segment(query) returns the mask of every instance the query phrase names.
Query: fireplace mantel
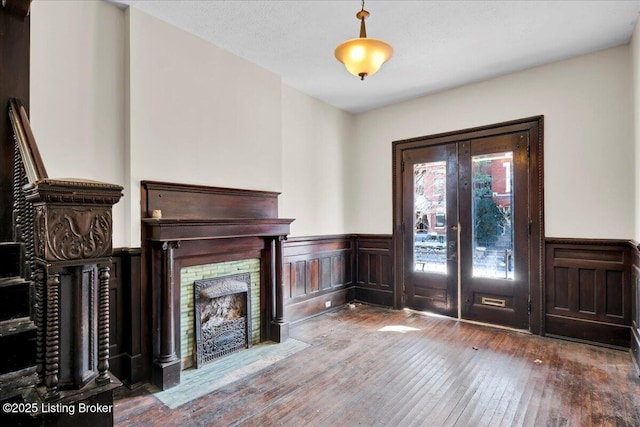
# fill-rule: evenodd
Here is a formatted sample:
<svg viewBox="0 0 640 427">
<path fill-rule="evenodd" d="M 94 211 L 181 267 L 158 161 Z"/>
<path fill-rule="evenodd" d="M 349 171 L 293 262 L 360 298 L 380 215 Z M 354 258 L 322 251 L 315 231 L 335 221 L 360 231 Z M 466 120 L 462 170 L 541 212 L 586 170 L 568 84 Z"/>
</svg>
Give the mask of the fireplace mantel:
<svg viewBox="0 0 640 427">
<path fill-rule="evenodd" d="M 240 256 L 258 256 L 261 260 L 261 328 L 264 332 L 264 338 L 279 342 L 286 340 L 288 336 L 288 323 L 285 319 L 284 308 L 284 298 L 282 242 L 286 239 L 292 219 L 278 218 L 277 198 L 280 193 L 145 181 L 141 183 L 142 215 L 142 254 L 146 272 L 142 278 L 149 290 L 151 302 L 148 331 L 151 336 L 150 362 L 152 383 L 163 390 L 179 384 L 181 365 L 179 345 L 180 317 L 180 288 L 179 284 L 180 266 L 197 265 L 213 260 L 226 261 L 236 259 Z M 161 218 L 151 218 L 153 211 L 161 213 Z"/>
<path fill-rule="evenodd" d="M 259 237 L 289 235 L 289 225 L 295 220 L 291 219 L 269 218 L 207 219 L 192 219 L 166 218 L 158 219 L 149 218 L 141 220 L 150 231 L 146 239 L 155 241 L 200 240 L 241 237 Z"/>
</svg>

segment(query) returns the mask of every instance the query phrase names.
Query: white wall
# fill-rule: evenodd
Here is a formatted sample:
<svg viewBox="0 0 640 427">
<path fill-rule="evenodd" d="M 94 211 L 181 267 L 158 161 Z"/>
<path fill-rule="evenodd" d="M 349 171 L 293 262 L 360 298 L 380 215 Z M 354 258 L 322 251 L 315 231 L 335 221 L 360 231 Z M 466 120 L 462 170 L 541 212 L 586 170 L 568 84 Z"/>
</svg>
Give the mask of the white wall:
<svg viewBox="0 0 640 427">
<path fill-rule="evenodd" d="M 637 21 L 633 34 L 630 46 L 632 62 L 632 81 L 634 105 L 633 113 L 634 121 L 635 165 L 635 231 L 634 238 L 636 242 L 640 242 L 640 21 Z"/>
<path fill-rule="evenodd" d="M 31 18 L 30 121 L 50 178 L 80 178 L 97 180 L 125 186 L 125 167 L 122 161 L 124 150 L 124 91 L 125 21 L 123 11 L 103 2 L 56 1 L 52 2 L 35 1 L 31 8 Z M 114 207 L 114 247 L 129 245 L 125 223 L 126 201 L 122 201 Z"/>
<path fill-rule="evenodd" d="M 356 233 L 392 233 L 392 141 L 544 114 L 545 221 L 546 235 L 551 237 L 602 238 L 630 239 L 634 234 L 634 158 L 628 154 L 634 151 L 630 59 L 629 46 L 626 45 L 469 85 L 361 114 L 356 117 L 355 139 L 349 153 L 352 167 L 346 177 L 346 229 Z"/>
<path fill-rule="evenodd" d="M 276 191 L 282 189 L 282 155 L 281 82 L 278 76 L 187 33 L 133 9 L 125 11 L 103 1 L 69 1 L 37 2 L 32 5 L 31 90 L 31 121 L 50 177 L 76 177 L 120 184 L 125 187 L 125 197 L 114 209 L 114 246 L 140 246 L 140 180 L 157 180 L 217 186 Z"/>
<path fill-rule="evenodd" d="M 139 181 L 144 179 L 281 191 L 280 215 L 296 218 L 291 230 L 295 236 L 343 233 L 392 233 L 391 141 L 543 114 L 545 117 L 545 205 L 547 237 L 640 238 L 640 173 L 633 173 L 640 163 L 640 130 L 634 131 L 633 107 L 640 102 L 638 28 L 631 48 L 623 46 L 496 78 L 351 117 L 282 84 L 278 76 L 184 32 L 133 9 L 127 12 L 101 1 L 37 1 L 32 4 L 31 93 L 31 120 L 50 177 L 79 177 L 125 185 L 125 199 L 114 208 L 114 246 L 139 246 Z"/>
<path fill-rule="evenodd" d="M 281 84 L 278 76 L 196 37 L 132 8 L 129 13 L 130 109 L 131 189 L 139 188 L 140 180 L 153 180 L 261 190 L 280 191 L 282 184 L 281 119 Z M 139 206 L 134 206 L 132 198 L 131 213 L 131 240 L 133 245 L 139 244 Z"/>
<path fill-rule="evenodd" d="M 342 234 L 346 232 L 344 224 L 344 193 L 345 179 L 344 174 L 345 164 L 344 147 L 348 146 L 352 133 L 353 116 L 302 93 L 286 85 L 282 85 L 283 191 L 280 200 L 280 216 L 285 217 L 296 218 L 291 227 L 291 236 L 300 236 Z"/>
</svg>

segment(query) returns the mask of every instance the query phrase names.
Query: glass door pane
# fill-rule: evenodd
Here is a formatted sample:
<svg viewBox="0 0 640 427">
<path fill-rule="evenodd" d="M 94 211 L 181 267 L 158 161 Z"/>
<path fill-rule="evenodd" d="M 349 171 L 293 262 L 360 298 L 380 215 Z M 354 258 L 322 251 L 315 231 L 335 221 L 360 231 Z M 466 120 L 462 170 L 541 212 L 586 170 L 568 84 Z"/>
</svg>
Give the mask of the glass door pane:
<svg viewBox="0 0 640 427">
<path fill-rule="evenodd" d="M 447 229 L 446 212 L 446 183 L 447 165 L 445 160 L 425 163 L 417 163 L 413 165 L 414 187 L 414 217 L 413 232 L 414 252 L 414 271 L 447 274 L 447 238 L 446 233 Z"/>
<path fill-rule="evenodd" d="M 513 201 L 513 152 L 472 155 L 472 178 L 473 240 L 473 277 L 480 277 L 514 280 L 514 263 L 512 215 Z"/>
</svg>

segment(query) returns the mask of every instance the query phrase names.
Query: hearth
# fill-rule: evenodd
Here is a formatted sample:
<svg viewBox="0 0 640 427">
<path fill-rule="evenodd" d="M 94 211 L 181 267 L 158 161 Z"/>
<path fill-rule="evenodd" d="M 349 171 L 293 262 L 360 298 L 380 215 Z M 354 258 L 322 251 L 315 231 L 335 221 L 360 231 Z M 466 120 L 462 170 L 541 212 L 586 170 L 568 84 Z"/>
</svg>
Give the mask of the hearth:
<svg viewBox="0 0 640 427">
<path fill-rule="evenodd" d="M 215 359 L 242 349 L 247 348 L 251 345 L 251 307 L 250 274 L 237 274 L 235 275 L 195 281 L 194 293 L 196 348 L 196 367 L 199 368 Z"/>
</svg>

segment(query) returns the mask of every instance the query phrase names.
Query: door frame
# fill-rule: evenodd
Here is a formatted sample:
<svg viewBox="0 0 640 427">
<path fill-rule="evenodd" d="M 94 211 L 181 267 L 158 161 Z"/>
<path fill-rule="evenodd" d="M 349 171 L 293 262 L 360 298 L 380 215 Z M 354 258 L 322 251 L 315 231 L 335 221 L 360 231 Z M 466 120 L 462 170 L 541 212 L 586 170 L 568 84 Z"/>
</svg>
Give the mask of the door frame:
<svg viewBox="0 0 640 427">
<path fill-rule="evenodd" d="M 401 309 L 405 308 L 404 271 L 404 256 L 402 236 L 402 193 L 403 151 L 418 148 L 451 143 L 515 132 L 529 131 L 530 148 L 529 157 L 529 200 L 531 227 L 529 253 L 530 316 L 529 323 L 531 333 L 543 335 L 544 327 L 543 323 L 544 279 L 544 188 L 543 133 L 544 116 L 540 115 L 521 119 L 478 127 L 395 141 L 392 145 L 393 191 L 393 231 L 394 265 L 394 309 Z"/>
</svg>

